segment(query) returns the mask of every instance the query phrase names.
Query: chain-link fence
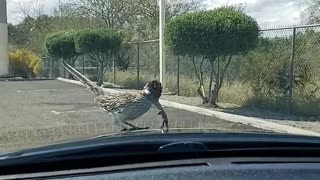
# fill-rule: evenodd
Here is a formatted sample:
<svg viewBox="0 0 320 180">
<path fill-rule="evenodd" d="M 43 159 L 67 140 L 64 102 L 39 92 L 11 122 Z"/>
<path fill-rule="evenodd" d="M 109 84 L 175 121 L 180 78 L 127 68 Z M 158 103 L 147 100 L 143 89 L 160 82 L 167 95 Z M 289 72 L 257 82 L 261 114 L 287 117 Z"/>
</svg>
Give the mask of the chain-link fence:
<svg viewBox="0 0 320 180">
<path fill-rule="evenodd" d="M 219 94 L 219 101 L 244 106 L 257 107 L 283 113 L 289 116 L 294 115 L 318 115 L 320 111 L 320 87 L 319 64 L 318 59 L 320 56 L 320 25 L 313 25 L 311 26 L 304 26 L 268 29 L 264 29 L 259 32 L 261 33 L 258 46 L 254 49 L 244 55 L 233 56 L 230 64 L 225 72 L 223 85 Z M 109 67 L 106 72 L 105 79 L 107 81 L 131 89 L 141 89 L 148 80 L 153 79 L 159 79 L 159 41 L 156 39 L 147 41 L 126 43 L 123 50 L 120 53 L 114 67 Z M 192 58 L 187 56 L 181 57 L 176 56 L 166 49 L 166 86 L 171 92 L 184 96 L 198 96 L 199 78 L 201 73 L 205 86 L 204 90 L 209 94 L 210 74 L 210 68 L 214 68 L 218 71 L 222 71 L 227 64 L 226 60 L 222 58 L 216 58 L 212 67 L 208 60 L 197 57 L 192 62 Z M 76 68 L 92 80 L 96 79 L 96 70 L 93 64 L 88 62 L 88 57 L 84 56 L 80 56 L 77 61 Z M 51 64 L 49 59 L 44 66 L 49 70 L 43 71 L 52 75 L 66 77 L 66 72 L 57 61 Z M 197 68 L 198 74 L 196 74 L 195 68 Z"/>
<path fill-rule="evenodd" d="M 294 115 L 318 115 L 319 105 L 318 99 L 320 96 L 319 88 L 320 84 L 318 72 L 320 68 L 318 60 L 320 47 L 320 25 L 313 25 L 311 26 L 304 26 L 268 29 L 261 30 L 261 34 L 258 47 L 244 55 L 234 56 L 230 65 L 225 74 L 224 80 L 224 84 L 220 92 L 219 101 L 242 105 L 268 109 L 274 111 L 283 113 L 289 116 Z M 131 88 L 140 87 L 151 78 L 159 79 L 159 44 L 157 40 L 149 41 L 130 44 L 132 65 L 126 70 L 116 72 L 116 83 Z M 166 79 L 166 87 L 172 92 L 185 96 L 197 96 L 197 89 L 199 86 L 199 81 L 196 75 L 195 67 L 202 72 L 205 84 L 209 84 L 210 62 L 197 57 L 194 64 L 191 57 L 179 57 L 172 54 L 167 50 L 166 55 L 166 66 L 167 70 Z M 222 71 L 227 61 L 222 60 L 214 62 L 214 67 L 220 67 Z M 210 91 L 206 86 L 205 91 Z"/>
<path fill-rule="evenodd" d="M 43 62 L 43 68 L 41 76 L 51 78 L 55 78 L 59 77 L 68 78 L 68 74 L 67 70 L 63 67 L 61 59 L 57 59 L 52 57 L 44 57 L 42 58 Z M 75 69 L 90 79 L 90 80 L 95 81 L 97 80 L 97 67 L 92 65 L 90 62 L 90 58 L 85 55 L 80 55 L 77 59 L 75 63 Z"/>
<path fill-rule="evenodd" d="M 319 79 L 319 63 L 318 59 L 320 54 L 319 48 L 320 42 L 318 40 L 320 36 L 320 25 L 311 25 L 309 26 L 304 26 L 261 30 L 260 42 L 258 48 L 242 58 L 246 61 L 244 64 L 244 72 L 247 76 L 246 78 L 251 84 L 254 100 L 251 102 L 258 104 L 258 106 L 265 106 L 269 109 L 287 114 L 290 118 L 291 115 L 319 115 L 319 99 L 320 95 L 318 89 L 320 84 Z"/>
<path fill-rule="evenodd" d="M 118 63 L 114 69 L 116 71 L 111 71 L 106 73 L 106 79 L 109 81 L 127 88 L 141 89 L 150 79 L 158 79 L 159 73 L 159 44 L 158 40 L 149 40 L 151 41 L 135 42 L 125 43 L 124 49 L 125 48 L 129 50 L 124 50 L 120 52 L 120 57 L 126 57 L 126 63 L 124 67 L 123 60 L 117 61 Z"/>
</svg>

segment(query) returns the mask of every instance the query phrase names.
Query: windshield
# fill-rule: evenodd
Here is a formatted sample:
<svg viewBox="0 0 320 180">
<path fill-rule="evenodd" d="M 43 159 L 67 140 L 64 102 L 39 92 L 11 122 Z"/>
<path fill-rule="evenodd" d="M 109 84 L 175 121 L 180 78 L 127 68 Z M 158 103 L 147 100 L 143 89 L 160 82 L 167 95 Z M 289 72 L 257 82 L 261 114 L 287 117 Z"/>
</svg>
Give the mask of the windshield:
<svg viewBox="0 0 320 180">
<path fill-rule="evenodd" d="M 197 132 L 214 133 L 279 133 L 320 136 L 320 70 L 319 55 L 320 49 L 319 1 L 313 0 L 307 2 L 290 0 L 276 1 L 261 1 L 243 0 L 237 1 L 207 0 L 49 0 L 5 0 L 0 3 L 0 153 L 111 134 L 108 138 L 130 131 L 138 131 L 134 136 L 147 132 L 152 134 Z"/>
</svg>

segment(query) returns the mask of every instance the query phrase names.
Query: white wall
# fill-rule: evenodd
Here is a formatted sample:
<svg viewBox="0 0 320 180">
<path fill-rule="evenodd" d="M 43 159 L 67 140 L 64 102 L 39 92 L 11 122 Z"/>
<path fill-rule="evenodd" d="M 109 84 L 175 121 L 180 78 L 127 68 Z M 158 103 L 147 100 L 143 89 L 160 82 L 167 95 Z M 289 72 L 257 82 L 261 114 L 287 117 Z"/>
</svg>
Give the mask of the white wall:
<svg viewBox="0 0 320 180">
<path fill-rule="evenodd" d="M 4 75 L 8 74 L 9 67 L 8 54 L 8 33 L 7 24 L 5 23 L 0 23 L 0 75 Z"/>
</svg>

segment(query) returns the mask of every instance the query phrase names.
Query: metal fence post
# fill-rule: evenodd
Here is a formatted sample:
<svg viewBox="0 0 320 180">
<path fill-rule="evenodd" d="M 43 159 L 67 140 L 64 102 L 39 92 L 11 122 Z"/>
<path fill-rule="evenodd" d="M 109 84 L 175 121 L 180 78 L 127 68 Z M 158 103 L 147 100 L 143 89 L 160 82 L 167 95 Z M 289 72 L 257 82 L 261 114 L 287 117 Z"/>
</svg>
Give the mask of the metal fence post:
<svg viewBox="0 0 320 180">
<path fill-rule="evenodd" d="M 138 42 L 137 45 L 137 90 L 139 88 L 140 74 L 140 42 Z"/>
<path fill-rule="evenodd" d="M 63 69 L 63 78 L 66 78 L 66 70 L 64 66 Z"/>
<path fill-rule="evenodd" d="M 52 78 L 52 59 L 50 56 L 49 61 L 49 78 Z"/>
<path fill-rule="evenodd" d="M 84 69 L 85 63 L 85 55 L 83 53 L 82 66 L 82 73 L 84 76 L 85 72 L 85 67 Z"/>
<path fill-rule="evenodd" d="M 116 84 L 116 59 L 114 54 L 113 59 L 113 84 Z"/>
<path fill-rule="evenodd" d="M 294 27 L 293 30 L 291 45 L 291 51 L 290 66 L 289 79 L 290 83 L 289 88 L 289 93 L 287 109 L 287 115 L 289 115 L 289 117 L 292 113 L 292 109 L 293 87 L 294 71 L 294 65 L 295 51 L 295 47 L 296 31 L 296 27 Z"/>
<path fill-rule="evenodd" d="M 178 56 L 177 61 L 177 95 L 180 96 L 180 56 Z"/>
</svg>

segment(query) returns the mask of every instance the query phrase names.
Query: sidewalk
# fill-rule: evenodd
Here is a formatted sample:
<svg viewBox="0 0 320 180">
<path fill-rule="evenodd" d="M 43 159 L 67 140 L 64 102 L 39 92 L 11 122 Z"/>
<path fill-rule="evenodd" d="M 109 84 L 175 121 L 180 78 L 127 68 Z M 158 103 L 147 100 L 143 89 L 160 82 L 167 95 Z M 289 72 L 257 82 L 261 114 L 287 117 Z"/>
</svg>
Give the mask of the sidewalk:
<svg viewBox="0 0 320 180">
<path fill-rule="evenodd" d="M 256 117 L 246 116 L 234 114 L 224 112 L 213 109 L 198 107 L 197 105 L 201 103 L 197 98 L 181 97 L 179 96 L 165 95 L 160 99 L 160 103 L 164 106 L 180 109 L 186 110 L 192 112 L 209 116 L 213 116 L 227 121 L 240 123 L 267 130 L 269 130 L 280 133 L 284 133 L 305 135 L 316 136 L 320 136 L 320 123 L 316 122 L 293 122 L 286 120 L 281 120 L 260 118 Z M 106 92 L 114 93 L 125 92 L 123 91 L 132 92 L 137 92 L 137 90 L 112 89 L 108 88 L 104 88 Z M 61 78 L 57 78 L 57 80 L 75 84 L 82 85 L 79 81 L 77 81 Z"/>
<path fill-rule="evenodd" d="M 320 116 L 319 118 L 315 117 L 295 117 L 294 120 L 286 119 L 286 117 L 272 113 L 262 113 L 262 112 L 258 110 L 256 111 L 252 109 L 244 108 L 238 108 L 237 112 L 231 111 L 233 110 L 219 109 L 215 109 L 211 108 L 212 110 L 222 112 L 239 115 L 249 117 L 256 117 L 256 118 L 271 122 L 298 128 L 306 130 L 315 132 L 320 133 Z M 179 103 L 198 107 L 202 103 L 200 98 L 196 97 L 186 97 L 180 96 L 164 95 L 160 98 L 164 100 L 165 100 Z"/>
</svg>

